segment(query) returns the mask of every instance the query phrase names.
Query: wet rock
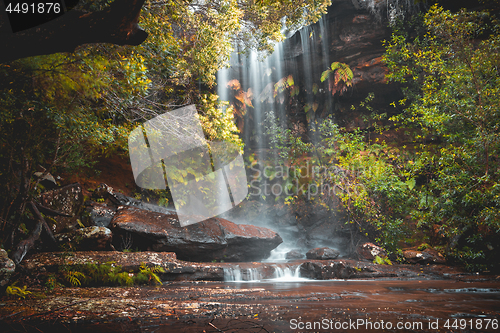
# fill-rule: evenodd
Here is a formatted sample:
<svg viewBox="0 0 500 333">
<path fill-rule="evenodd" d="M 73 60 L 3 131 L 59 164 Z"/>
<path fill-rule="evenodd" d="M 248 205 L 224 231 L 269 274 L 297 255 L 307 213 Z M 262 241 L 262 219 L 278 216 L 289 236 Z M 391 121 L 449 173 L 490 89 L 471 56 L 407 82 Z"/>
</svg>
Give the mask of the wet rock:
<svg viewBox="0 0 500 333">
<path fill-rule="evenodd" d="M 315 248 L 310 250 L 306 253 L 306 257 L 309 259 L 324 260 L 332 259 L 336 259 L 340 254 L 337 250 L 326 247 L 323 247 L 319 248 Z"/>
<path fill-rule="evenodd" d="M 335 234 L 335 225 L 328 220 L 324 221 L 324 220 L 316 223 L 310 227 L 306 229 L 306 233 L 307 237 L 310 241 L 318 241 L 322 242 L 331 240 Z"/>
<path fill-rule="evenodd" d="M 15 265 L 14 261 L 9 258 L 7 253 L 4 249 L 0 249 L 0 287 L 3 287 L 8 284 L 9 280 L 9 279 L 14 272 L 15 270 Z"/>
<path fill-rule="evenodd" d="M 53 232 L 58 233 L 75 229 L 77 226 L 78 213 L 82 206 L 84 198 L 81 186 L 79 183 L 75 183 L 51 191 L 45 192 L 41 194 L 41 204 L 47 207 L 65 214 L 73 216 L 69 217 L 56 216 L 54 219 L 57 223 L 51 225 Z M 50 224 L 50 220 L 46 222 Z"/>
<path fill-rule="evenodd" d="M 285 258 L 288 259 L 302 259 L 304 258 L 304 254 L 298 250 L 291 250 L 285 254 Z"/>
<path fill-rule="evenodd" d="M 215 260 L 232 261 L 251 261 L 258 260 L 268 257 L 271 250 L 278 246 L 282 241 L 281 237 L 275 232 L 266 228 L 249 225 L 239 225 L 220 218 L 213 218 L 181 228 L 176 214 L 164 214 L 152 212 L 133 207 L 125 207 L 121 206 L 118 210 L 111 224 L 113 232 L 118 235 L 129 232 L 133 238 L 134 245 L 141 249 L 147 249 L 155 251 L 174 251 L 180 259 L 194 261 L 211 261 Z"/>
<path fill-rule="evenodd" d="M 407 265 L 392 266 L 388 265 L 377 265 L 372 263 L 360 262 L 353 260 L 333 260 L 331 261 L 312 261 L 306 262 L 301 265 L 300 272 L 301 276 L 313 279 L 321 280 L 336 279 L 372 278 L 395 277 L 416 277 L 420 274 L 418 271 Z"/>
<path fill-rule="evenodd" d="M 94 226 L 78 229 L 68 233 L 64 233 L 55 235 L 57 241 L 62 245 L 67 244 L 72 250 L 109 250 L 112 238 L 112 234 L 109 228 Z"/>
<path fill-rule="evenodd" d="M 422 251 L 414 250 L 407 250 L 403 251 L 403 255 L 406 260 L 410 263 L 427 264 L 443 264 L 446 262 L 444 257 L 438 252 L 429 248 Z"/>
<path fill-rule="evenodd" d="M 86 206 L 85 210 L 88 216 L 85 222 L 88 226 L 108 227 L 111 221 L 115 214 L 116 210 L 104 204 L 97 203 L 90 201 L 86 202 Z"/>
<path fill-rule="evenodd" d="M 372 243 L 367 242 L 363 244 L 358 247 L 357 251 L 359 255 L 362 259 L 370 260 L 371 261 L 375 259 L 375 257 L 385 257 L 387 256 L 387 252 L 382 248 Z"/>
<path fill-rule="evenodd" d="M 79 251 L 71 253 L 71 256 L 62 256 L 61 253 L 51 252 L 47 252 L 30 255 L 21 263 L 22 267 L 35 273 L 39 273 L 45 271 L 53 272 L 58 270 L 59 266 L 81 265 L 91 263 L 102 264 L 112 262 L 117 266 L 121 266 L 123 271 L 132 272 L 138 272 L 140 265 L 144 263 L 147 267 L 156 266 L 160 266 L 164 268 L 165 272 L 158 274 L 162 281 L 194 281 L 198 280 L 213 281 L 222 281 L 224 278 L 224 270 L 221 264 L 213 264 L 197 263 L 181 261 L 176 259 L 176 254 L 171 252 L 129 252 L 125 253 L 116 251 L 108 251 L 104 252 L 92 251 Z"/>
</svg>

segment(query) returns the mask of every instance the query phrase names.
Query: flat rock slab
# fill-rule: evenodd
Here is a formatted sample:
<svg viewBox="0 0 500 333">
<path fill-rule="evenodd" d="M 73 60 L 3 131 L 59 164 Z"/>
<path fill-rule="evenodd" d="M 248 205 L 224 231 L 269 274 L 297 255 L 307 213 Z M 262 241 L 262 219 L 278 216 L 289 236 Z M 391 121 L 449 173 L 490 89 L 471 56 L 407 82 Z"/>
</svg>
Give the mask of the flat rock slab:
<svg viewBox="0 0 500 333">
<path fill-rule="evenodd" d="M 138 271 L 142 262 L 149 266 L 162 266 L 166 272 L 158 274 L 163 281 L 224 281 L 224 269 L 233 269 L 237 268 L 242 270 L 255 269 L 259 271 L 262 279 L 268 279 L 273 278 L 277 266 L 283 269 L 286 267 L 295 268 L 300 265 L 300 276 L 317 280 L 346 279 L 400 278 L 409 279 L 440 279 L 477 280 L 479 276 L 471 273 L 467 273 L 452 267 L 440 265 L 379 265 L 372 262 L 343 259 L 327 260 L 296 260 L 284 263 L 247 262 L 235 263 L 210 263 L 190 262 L 178 260 L 175 253 L 169 252 L 133 252 L 127 253 L 115 251 L 81 251 L 72 253 L 54 252 L 38 253 L 27 256 L 20 265 L 32 275 L 47 272 L 54 272 L 62 265 L 80 265 L 88 263 L 106 263 L 111 262 L 122 267 L 124 271 Z"/>
<path fill-rule="evenodd" d="M 49 272 L 56 272 L 61 265 L 80 265 L 93 263 L 102 264 L 111 262 L 117 266 L 121 266 L 123 271 L 131 271 L 135 272 L 139 271 L 139 266 L 143 263 L 149 266 L 160 266 L 165 269 L 165 273 L 157 273 L 163 281 L 194 281 L 198 280 L 217 281 L 222 281 L 224 277 L 224 273 L 223 268 L 216 265 L 208 265 L 204 263 L 195 263 L 182 261 L 176 259 L 176 254 L 171 252 L 133 252 L 127 253 L 115 251 L 80 251 L 71 253 L 57 252 L 50 252 L 33 254 L 24 259 L 21 266 L 32 273 Z"/>
<path fill-rule="evenodd" d="M 251 261 L 264 259 L 268 257 L 271 250 L 277 247 L 282 241 L 281 237 L 275 232 L 270 229 L 251 225 L 239 225 L 221 218 L 213 218 L 184 227 L 180 226 L 179 220 L 176 214 L 164 214 L 145 210 L 134 207 L 121 206 L 118 210 L 111 223 L 113 233 L 119 235 L 127 233 L 133 235 L 132 248 L 136 246 L 140 249 L 162 252 L 175 252 L 180 259 L 192 261 Z M 119 244 L 114 245 L 119 248 Z"/>
</svg>

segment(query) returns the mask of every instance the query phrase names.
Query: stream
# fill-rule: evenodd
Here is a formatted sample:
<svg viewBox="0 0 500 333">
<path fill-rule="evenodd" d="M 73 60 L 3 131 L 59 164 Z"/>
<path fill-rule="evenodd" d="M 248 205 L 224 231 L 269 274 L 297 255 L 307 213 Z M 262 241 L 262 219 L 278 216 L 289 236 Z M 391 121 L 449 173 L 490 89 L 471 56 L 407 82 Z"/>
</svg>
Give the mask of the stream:
<svg viewBox="0 0 500 333">
<path fill-rule="evenodd" d="M 31 315 L 25 313 L 5 320 L 3 326 L 7 331 L 38 332 L 90 332 L 307 332 L 462 332 L 498 332 L 500 316 L 500 281 L 473 280 L 463 281 L 452 280 L 384 279 L 360 280 L 334 280 L 322 281 L 300 278 L 291 271 L 280 277 L 251 281 L 201 282 L 172 282 L 159 287 L 99 288 L 69 288 L 48 293 L 44 299 L 23 303 L 32 309 L 49 308 L 53 310 Z"/>
</svg>

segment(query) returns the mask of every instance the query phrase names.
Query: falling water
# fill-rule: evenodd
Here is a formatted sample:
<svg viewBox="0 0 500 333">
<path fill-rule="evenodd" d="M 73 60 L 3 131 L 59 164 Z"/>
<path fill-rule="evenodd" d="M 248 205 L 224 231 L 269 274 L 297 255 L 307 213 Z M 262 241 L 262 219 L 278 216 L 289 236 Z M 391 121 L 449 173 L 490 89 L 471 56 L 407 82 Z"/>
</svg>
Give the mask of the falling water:
<svg viewBox="0 0 500 333">
<path fill-rule="evenodd" d="M 294 267 L 285 266 L 285 267 L 276 266 L 275 268 L 274 281 L 289 282 L 308 280 L 308 279 L 300 277 L 300 265 L 299 265 L 294 268 Z"/>
<path fill-rule="evenodd" d="M 313 143 L 317 142 L 315 136 L 318 132 L 312 130 L 314 126 L 311 122 L 319 117 L 329 115 L 333 105 L 332 97 L 324 87 L 325 83 L 320 82 L 321 74 L 331 65 L 328 36 L 329 28 L 327 23 L 326 14 L 316 24 L 302 28 L 287 40 L 274 46 L 274 53 L 262 60 L 254 50 L 245 54 L 235 53 L 231 56 L 231 68 L 219 71 L 217 78 L 217 90 L 219 97 L 223 100 L 240 105 L 243 95 L 247 98 L 244 108 L 243 125 L 241 136 L 245 144 L 245 153 L 254 155 L 260 163 L 252 167 L 255 174 L 255 168 L 261 169 L 259 175 L 264 175 L 261 183 L 252 184 L 254 192 L 264 193 L 267 198 L 271 191 L 264 172 L 266 165 L 280 165 L 277 159 L 277 153 L 269 150 L 270 146 L 269 138 L 266 134 L 264 122 L 271 110 L 279 121 L 278 125 L 284 128 L 292 128 L 293 134 Z M 277 93 L 277 84 L 280 80 L 284 80 L 290 76 L 294 79 L 286 82 L 293 83 L 294 88 L 287 86 L 283 94 Z M 249 223 L 244 217 L 238 221 L 230 219 L 235 222 Z M 291 238 L 298 237 L 294 233 Z M 262 224 L 268 223 L 263 219 Z M 281 230 L 275 230 L 282 234 Z M 288 240 L 284 238 L 286 244 Z"/>
<path fill-rule="evenodd" d="M 318 23 L 301 29 L 287 41 L 276 44 L 272 55 L 260 60 L 257 52 L 251 51 L 245 54 L 235 53 L 231 56 L 231 69 L 221 69 L 217 75 L 217 92 L 222 101 L 231 101 L 229 82 L 236 79 L 243 91 L 252 103 L 246 106 L 246 115 L 244 121 L 244 129 L 242 135 L 246 146 L 258 154 L 260 159 L 264 160 L 265 151 L 269 144 L 266 139 L 263 122 L 268 112 L 273 111 L 282 126 L 286 126 L 292 105 L 286 105 L 275 96 L 269 94 L 270 88 L 274 91 L 275 85 L 280 79 L 292 75 L 294 84 L 298 87 L 301 95 L 299 105 L 293 105 L 295 111 L 303 112 L 307 109 L 309 114 L 308 119 L 313 120 L 320 111 L 315 101 L 321 84 L 320 79 L 322 71 L 326 70 L 330 65 L 328 31 L 326 15 L 323 15 Z M 332 96 L 326 96 L 326 108 L 330 109 L 332 105 Z M 309 138 L 314 141 L 313 137 L 310 132 Z"/>
<path fill-rule="evenodd" d="M 224 267 L 224 282 L 264 282 L 266 281 L 283 282 L 312 281 L 311 280 L 300 276 L 300 269 L 301 265 L 275 264 L 268 266 L 260 266 L 248 268 L 242 268 L 238 265 L 228 267 Z"/>
<path fill-rule="evenodd" d="M 244 281 L 249 282 L 254 281 L 258 281 L 262 279 L 262 276 L 258 268 L 248 268 L 242 269 L 239 265 L 235 265 L 237 266 L 224 268 L 224 281 L 231 282 L 240 282 Z"/>
</svg>

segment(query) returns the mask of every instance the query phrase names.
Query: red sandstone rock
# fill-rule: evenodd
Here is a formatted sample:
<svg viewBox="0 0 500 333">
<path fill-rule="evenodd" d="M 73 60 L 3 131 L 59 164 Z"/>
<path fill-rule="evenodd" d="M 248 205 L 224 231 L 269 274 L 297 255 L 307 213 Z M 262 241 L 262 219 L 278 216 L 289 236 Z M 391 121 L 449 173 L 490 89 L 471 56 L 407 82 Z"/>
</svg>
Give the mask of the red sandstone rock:
<svg viewBox="0 0 500 333">
<path fill-rule="evenodd" d="M 238 225 L 221 218 L 213 218 L 184 227 L 180 226 L 177 215 L 173 214 L 168 215 L 144 210 L 133 207 L 120 207 L 111 223 L 111 227 L 116 235 L 128 233 L 132 235 L 132 248 L 137 247 L 142 250 L 164 251 L 175 252 L 179 259 L 193 261 L 251 261 L 263 259 L 269 256 L 271 250 L 278 246 L 282 241 L 281 237 L 275 232 L 266 228 L 249 225 Z M 115 244 L 118 249 L 121 244 Z"/>
<path fill-rule="evenodd" d="M 357 251 L 360 256 L 362 259 L 373 260 L 374 260 L 376 256 L 383 257 L 387 256 L 387 254 L 385 250 L 378 246 L 372 243 L 365 243 L 358 247 Z"/>
</svg>

